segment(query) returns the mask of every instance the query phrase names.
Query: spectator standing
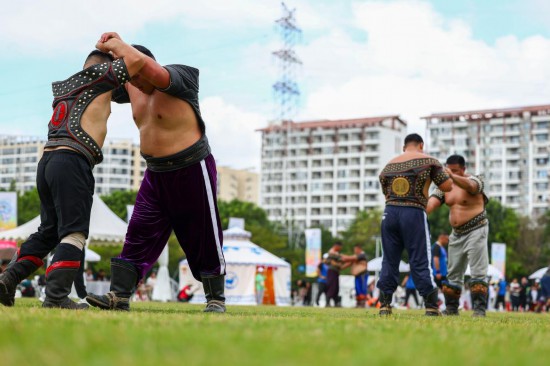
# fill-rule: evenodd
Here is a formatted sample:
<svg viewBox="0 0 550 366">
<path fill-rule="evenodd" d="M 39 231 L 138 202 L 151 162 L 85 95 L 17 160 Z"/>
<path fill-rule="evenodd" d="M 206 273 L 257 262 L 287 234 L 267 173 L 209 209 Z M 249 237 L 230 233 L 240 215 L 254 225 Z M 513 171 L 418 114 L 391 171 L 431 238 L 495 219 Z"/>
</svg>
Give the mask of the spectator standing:
<svg viewBox="0 0 550 366">
<path fill-rule="evenodd" d="M 505 310 L 506 308 L 506 304 L 505 300 L 507 287 L 507 283 L 505 279 L 506 278 L 501 278 L 498 284 L 497 295 L 495 305 L 495 310 L 499 311 L 499 305 L 502 304 L 502 309 Z"/>
<path fill-rule="evenodd" d="M 255 279 L 256 297 L 256 301 L 257 305 L 261 305 L 263 304 L 263 300 L 265 288 L 265 283 L 264 268 L 262 267 L 258 267 Z"/>
<path fill-rule="evenodd" d="M 411 296 L 414 298 L 416 306 L 417 308 L 420 304 L 417 295 L 417 291 L 413 279 L 411 275 L 406 275 L 402 283 L 402 287 L 405 287 L 406 294 L 405 297 L 404 305 L 408 308 L 410 308 L 408 301 Z"/>
<path fill-rule="evenodd" d="M 516 277 L 512 281 L 510 285 L 510 295 L 512 306 L 512 311 L 519 311 L 520 301 L 520 295 L 521 287 Z"/>
<path fill-rule="evenodd" d="M 323 254 L 323 260 L 319 264 L 317 268 L 317 276 L 318 290 L 315 302 L 318 307 L 320 302 L 321 295 L 325 294 L 325 301 L 328 302 L 327 295 L 327 278 L 328 266 L 324 262 L 328 257 L 328 253 Z"/>
</svg>

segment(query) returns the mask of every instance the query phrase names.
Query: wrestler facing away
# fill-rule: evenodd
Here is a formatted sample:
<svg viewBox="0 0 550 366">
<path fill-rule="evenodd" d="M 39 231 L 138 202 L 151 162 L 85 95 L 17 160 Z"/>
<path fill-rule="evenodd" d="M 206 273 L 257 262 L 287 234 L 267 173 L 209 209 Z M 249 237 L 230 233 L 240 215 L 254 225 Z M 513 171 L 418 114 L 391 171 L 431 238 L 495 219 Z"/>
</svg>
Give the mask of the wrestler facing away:
<svg viewBox="0 0 550 366">
<path fill-rule="evenodd" d="M 403 249 L 407 250 L 409 257 L 412 277 L 416 286 L 420 293 L 424 297 L 427 316 L 441 315 L 438 309 L 438 290 L 434 281 L 430 264 L 431 256 L 431 249 L 428 224 L 425 210 L 428 200 L 428 190 L 432 181 L 443 191 L 450 191 L 452 183 L 438 160 L 423 153 L 423 139 L 417 134 L 410 134 L 405 139 L 403 149 L 404 153 L 391 160 L 380 173 L 380 181 L 382 190 L 386 198 L 386 205 L 381 224 L 382 244 L 384 253 L 380 278 L 376 286 L 380 289 L 380 298 L 381 304 L 380 315 L 388 315 L 392 313 L 391 305 L 393 294 L 397 287 L 399 278 L 399 265 Z"/>
<path fill-rule="evenodd" d="M 133 117 L 140 132 L 141 152 L 147 163 L 147 168 L 138 194 L 122 252 L 119 257 L 111 259 L 111 290 L 107 295 L 101 296 L 91 294 L 86 298 L 90 304 L 104 309 L 129 310 L 129 300 L 139 280 L 151 269 L 163 250 L 173 229 L 187 257 L 193 276 L 203 284 L 207 301 L 206 312 L 225 312 L 224 286 L 225 264 L 222 249 L 222 233 L 216 199 L 216 166 L 205 135 L 205 125 L 200 112 L 198 101 L 198 81 L 199 71 L 195 68 L 182 65 L 159 65 L 149 50 L 142 46 L 131 46 L 122 41 L 118 34 L 112 32 L 102 34 L 97 47 L 103 51 L 118 54 L 128 49 L 137 49 L 147 55 L 145 64 L 131 82 L 113 93 L 113 100 L 119 103 L 131 103 Z"/>
<path fill-rule="evenodd" d="M 83 70 L 63 81 L 52 83 L 54 100 L 53 105 L 54 110 L 49 125 L 48 139 L 37 170 L 37 187 L 41 203 L 41 223 L 36 233 L 23 243 L 17 256 L 5 272 L 0 275 L 0 303 L 7 306 L 13 306 L 16 286 L 43 264 L 42 259 L 55 248 L 55 254 L 46 272 L 46 298 L 42 307 L 77 309 L 86 308 L 87 304 L 76 304 L 68 298 L 75 275 L 78 270 L 88 232 L 95 183 L 92 171 L 95 164 L 99 164 L 103 158 L 101 150 L 107 131 L 106 123 L 109 116 L 112 90 L 123 84 L 144 65 L 144 56 L 135 50 L 128 50 L 117 55 L 120 59 L 112 62 L 113 56 L 96 50 L 87 57 Z"/>
<path fill-rule="evenodd" d="M 488 200 L 484 192 L 484 183 L 481 176 L 467 174 L 465 160 L 461 155 L 451 155 L 446 162 L 446 170 L 452 181 L 452 190 L 445 193 L 438 189 L 433 192 L 428 203 L 427 212 L 431 213 L 444 203 L 448 205 L 450 209 L 449 221 L 453 229 L 449 238 L 448 253 L 448 281 L 443 283 L 443 289 L 446 305 L 445 315 L 458 315 L 459 300 L 464 282 L 464 274 L 469 263 L 471 271 L 471 278 L 469 282 L 472 297 L 474 316 L 484 316 L 487 303 L 488 285 L 486 281 L 488 266 L 488 220 L 486 215 L 485 206 Z"/>
</svg>

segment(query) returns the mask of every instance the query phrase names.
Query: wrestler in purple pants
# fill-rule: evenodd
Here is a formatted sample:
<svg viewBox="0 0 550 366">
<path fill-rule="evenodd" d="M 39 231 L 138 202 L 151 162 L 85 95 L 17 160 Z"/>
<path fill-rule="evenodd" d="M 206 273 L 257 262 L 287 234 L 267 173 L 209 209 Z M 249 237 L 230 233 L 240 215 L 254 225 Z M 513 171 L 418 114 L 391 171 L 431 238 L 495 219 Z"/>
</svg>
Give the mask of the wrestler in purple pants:
<svg viewBox="0 0 550 366">
<path fill-rule="evenodd" d="M 206 158 L 192 165 L 176 170 L 164 172 L 155 172 L 147 169 L 137 197 L 133 213 L 129 224 L 124 246 L 119 258 L 130 262 L 135 265 L 141 278 L 150 270 L 161 254 L 173 229 L 185 254 L 194 277 L 200 281 L 202 276 L 214 276 L 225 275 L 225 262 L 222 249 L 223 239 L 216 198 L 217 172 L 214 158 L 210 153 Z"/>
</svg>

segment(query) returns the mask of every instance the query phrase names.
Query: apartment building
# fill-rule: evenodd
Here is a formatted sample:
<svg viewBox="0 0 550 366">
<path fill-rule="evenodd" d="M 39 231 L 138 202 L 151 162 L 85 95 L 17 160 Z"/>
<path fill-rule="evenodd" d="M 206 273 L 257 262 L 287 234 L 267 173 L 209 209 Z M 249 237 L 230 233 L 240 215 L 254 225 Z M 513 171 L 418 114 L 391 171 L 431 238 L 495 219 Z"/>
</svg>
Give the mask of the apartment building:
<svg viewBox="0 0 550 366">
<path fill-rule="evenodd" d="M 145 161 L 141 158 L 138 145 L 127 139 L 107 140 L 103 148 L 104 158 L 103 162 L 94 168 L 94 174 L 96 181 L 96 193 L 101 194 L 107 194 L 119 190 L 137 190 L 141 182 L 145 168 Z M 44 138 L 20 136 L 0 136 L 0 188 L 8 189 L 14 180 L 17 191 L 27 191 L 36 187 L 36 177 L 37 165 L 42 155 L 46 139 Z"/>
<path fill-rule="evenodd" d="M 250 170 L 240 170 L 222 166 L 218 166 L 217 171 L 218 175 L 217 180 L 217 196 L 219 200 L 229 201 L 236 199 L 243 201 L 251 202 L 255 204 L 259 204 L 259 174 Z"/>
<path fill-rule="evenodd" d="M 549 178 L 550 140 L 550 105 L 535 106 L 447 113 L 436 113 L 424 118 L 427 122 L 428 142 L 427 152 L 444 162 L 450 154 L 460 154 L 466 158 L 468 171 L 477 174 L 484 174 L 486 181 L 486 191 L 491 198 L 499 201 L 504 205 L 514 208 L 519 214 L 537 217 L 548 209 L 550 195 Z"/>
<path fill-rule="evenodd" d="M 261 178 L 260 198 L 261 206 L 266 209 L 271 220 L 291 222 L 300 228 L 322 225 L 334 234 L 347 228 L 359 210 L 383 206 L 384 198 L 380 190 L 378 178 L 379 172 L 388 161 L 401 151 L 407 127 L 406 122 L 395 115 L 388 116 L 341 120 L 320 120 L 296 123 L 286 122 L 271 125 L 259 130 L 262 134 Z"/>
</svg>

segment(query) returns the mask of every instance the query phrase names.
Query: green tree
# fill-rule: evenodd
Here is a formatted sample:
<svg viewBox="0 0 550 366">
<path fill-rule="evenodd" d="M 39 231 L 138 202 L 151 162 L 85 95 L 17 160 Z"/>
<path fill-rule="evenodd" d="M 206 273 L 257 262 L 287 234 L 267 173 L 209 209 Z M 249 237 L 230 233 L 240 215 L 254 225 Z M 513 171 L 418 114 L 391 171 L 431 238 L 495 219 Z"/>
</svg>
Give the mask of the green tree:
<svg viewBox="0 0 550 366">
<path fill-rule="evenodd" d="M 343 251 L 350 253 L 352 250 L 354 245 L 361 245 L 366 252 L 371 256 L 375 251 L 376 237 L 381 235 L 381 218 L 382 214 L 379 209 L 367 209 L 369 210 L 359 211 L 349 227 L 342 234 L 342 236 L 344 247 Z"/>
<path fill-rule="evenodd" d="M 126 222 L 127 216 L 127 205 L 134 205 L 136 200 L 137 191 L 115 191 L 110 194 L 101 196 L 101 198 L 108 207 L 118 216 Z"/>
<path fill-rule="evenodd" d="M 429 226 L 430 230 L 431 242 L 434 243 L 437 239 L 440 233 L 446 233 L 450 234 L 452 229 L 450 225 L 449 218 L 449 207 L 446 205 L 442 205 L 436 210 L 431 213 L 428 217 Z"/>
<path fill-rule="evenodd" d="M 21 225 L 31 220 L 40 214 L 40 201 L 37 189 L 33 188 L 35 189 L 25 192 L 17 197 L 17 205 L 18 215 L 17 224 Z"/>
</svg>

